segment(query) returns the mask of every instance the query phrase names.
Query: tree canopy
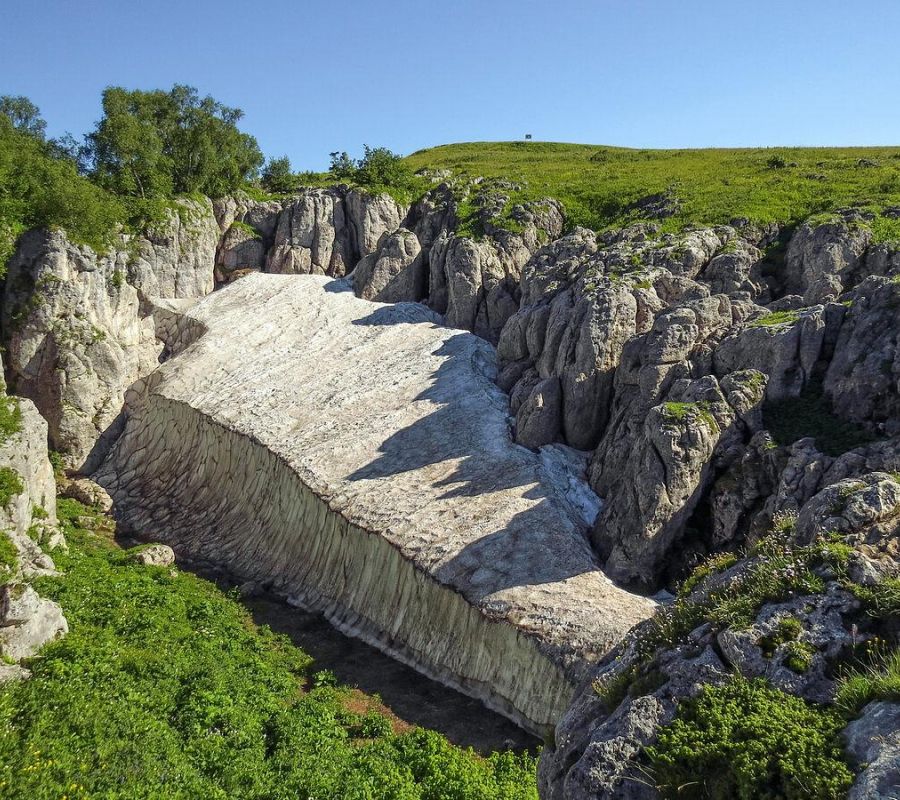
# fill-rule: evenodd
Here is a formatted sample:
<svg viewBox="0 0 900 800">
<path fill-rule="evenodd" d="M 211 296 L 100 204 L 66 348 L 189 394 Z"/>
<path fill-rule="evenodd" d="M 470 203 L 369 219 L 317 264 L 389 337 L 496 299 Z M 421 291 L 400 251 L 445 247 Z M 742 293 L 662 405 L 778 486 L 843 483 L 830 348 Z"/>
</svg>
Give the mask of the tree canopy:
<svg viewBox="0 0 900 800">
<path fill-rule="evenodd" d="M 215 198 L 238 188 L 255 177 L 264 160 L 255 138 L 239 130 L 237 124 L 244 114 L 241 110 L 223 105 L 210 96 L 201 97 L 195 88 L 177 84 L 169 91 L 130 91 L 120 87 L 107 87 L 102 96 L 103 116 L 87 139 L 87 147 L 92 175 L 99 184 L 116 193 L 147 198 L 199 192 Z"/>
<path fill-rule="evenodd" d="M 0 99 L 0 114 L 8 118 L 13 128 L 39 139 L 44 139 L 46 128 L 46 123 L 40 115 L 40 110 L 31 100 L 23 96 L 16 96 L 2 95 Z"/>
</svg>

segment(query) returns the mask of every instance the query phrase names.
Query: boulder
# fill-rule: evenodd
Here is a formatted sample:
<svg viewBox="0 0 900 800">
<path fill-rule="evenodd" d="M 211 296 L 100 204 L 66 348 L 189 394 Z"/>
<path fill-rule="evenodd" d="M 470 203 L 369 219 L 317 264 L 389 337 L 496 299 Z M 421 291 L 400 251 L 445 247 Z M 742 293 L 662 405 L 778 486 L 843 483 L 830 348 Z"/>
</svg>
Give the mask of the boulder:
<svg viewBox="0 0 900 800">
<path fill-rule="evenodd" d="M 133 557 L 134 561 L 145 566 L 172 566 L 175 562 L 175 554 L 172 548 L 167 545 L 157 543 L 141 547 L 133 553 Z"/>
<path fill-rule="evenodd" d="M 900 785 L 900 703 L 872 702 L 864 708 L 860 717 L 849 724 L 843 732 L 847 753 L 861 769 L 848 795 L 848 800 L 894 800 L 897 796 L 897 790 Z"/>
</svg>

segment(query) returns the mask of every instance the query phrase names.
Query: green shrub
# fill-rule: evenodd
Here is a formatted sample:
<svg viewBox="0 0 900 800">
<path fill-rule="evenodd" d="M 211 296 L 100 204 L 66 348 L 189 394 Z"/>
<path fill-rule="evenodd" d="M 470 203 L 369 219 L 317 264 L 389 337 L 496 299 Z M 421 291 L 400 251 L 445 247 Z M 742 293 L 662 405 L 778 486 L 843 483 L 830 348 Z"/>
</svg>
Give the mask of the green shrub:
<svg viewBox="0 0 900 800">
<path fill-rule="evenodd" d="M 18 473 L 13 469 L 9 467 L 2 467 L 0 470 L 0 508 L 6 508 L 14 497 L 18 496 L 24 490 L 24 486 Z"/>
<path fill-rule="evenodd" d="M 8 438 L 21 430 L 21 422 L 22 416 L 18 401 L 15 397 L 4 396 L 0 395 L 0 443 L 5 442 Z"/>
<path fill-rule="evenodd" d="M 787 324 L 792 324 L 798 321 L 800 317 L 798 311 L 794 310 L 786 310 L 784 311 L 777 311 L 766 314 L 756 319 L 749 323 L 749 327 L 775 327 Z"/>
<path fill-rule="evenodd" d="M 794 696 L 775 690 L 762 681 L 736 677 L 720 687 L 706 687 L 696 699 L 682 702 L 674 720 L 660 731 L 657 744 L 647 750 L 653 774 L 665 798 L 716 800 L 832 800 L 844 796 L 852 780 L 852 774 L 843 759 L 839 737 L 844 722 L 840 715 L 824 707 L 813 706 Z"/>
</svg>

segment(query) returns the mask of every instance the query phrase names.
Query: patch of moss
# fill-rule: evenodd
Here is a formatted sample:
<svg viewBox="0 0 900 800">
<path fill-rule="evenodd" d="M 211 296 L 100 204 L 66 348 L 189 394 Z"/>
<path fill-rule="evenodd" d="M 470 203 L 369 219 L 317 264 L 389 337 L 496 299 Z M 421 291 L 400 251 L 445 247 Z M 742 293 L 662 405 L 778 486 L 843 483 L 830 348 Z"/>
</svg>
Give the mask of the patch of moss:
<svg viewBox="0 0 900 800">
<path fill-rule="evenodd" d="M 17 551 L 12 541 L 5 531 L 0 531 L 0 585 L 5 584 L 11 578 L 14 573 L 17 563 L 18 556 Z"/>
<path fill-rule="evenodd" d="M 248 235 L 254 239 L 263 239 L 262 234 L 255 228 L 249 224 L 242 221 L 235 220 L 231 224 L 230 229 L 240 231 Z"/>
<path fill-rule="evenodd" d="M 701 402 L 667 402 L 663 404 L 663 414 L 667 421 L 677 423 L 689 422 L 700 419 L 711 431 L 718 431 L 718 424 L 709 409 L 708 403 Z"/>
<path fill-rule="evenodd" d="M 21 430 L 22 413 L 17 398 L 6 396 L 0 396 L 0 442 L 6 441 L 7 439 Z"/>
</svg>

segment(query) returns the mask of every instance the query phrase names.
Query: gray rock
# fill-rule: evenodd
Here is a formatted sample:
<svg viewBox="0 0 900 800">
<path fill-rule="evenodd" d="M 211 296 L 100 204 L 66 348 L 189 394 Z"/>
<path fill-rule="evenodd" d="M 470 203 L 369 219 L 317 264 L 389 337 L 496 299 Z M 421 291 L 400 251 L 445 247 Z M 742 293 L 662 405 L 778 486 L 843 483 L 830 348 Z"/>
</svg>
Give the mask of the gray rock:
<svg viewBox="0 0 900 800">
<path fill-rule="evenodd" d="M 216 255 L 216 264 L 215 277 L 218 282 L 229 281 L 235 272 L 247 270 L 259 270 L 264 269 L 267 249 L 260 233 L 233 224 L 224 234 Z"/>
<path fill-rule="evenodd" d="M 832 531 L 845 535 L 858 534 L 870 539 L 893 534 L 900 522 L 900 484 L 895 477 L 886 473 L 875 472 L 855 478 L 848 478 L 826 487 L 806 503 L 801 510 L 796 524 L 795 533 L 796 540 L 801 543 L 809 543 Z"/>
<path fill-rule="evenodd" d="M 855 290 L 853 301 L 845 316 L 835 347 L 834 355 L 825 377 L 824 388 L 837 414 L 845 419 L 876 424 L 879 430 L 893 436 L 900 432 L 900 283 L 884 278 L 869 278 Z"/>
<path fill-rule="evenodd" d="M 825 308 L 820 305 L 800 312 L 797 319 L 778 324 L 760 324 L 753 321 L 727 335 L 713 351 L 713 363 L 717 376 L 741 369 L 756 369 L 768 375 L 767 398 L 770 402 L 798 396 L 810 379 L 821 354 L 826 332 Z M 760 314 L 770 313 L 760 309 Z"/>
<path fill-rule="evenodd" d="M 142 547 L 133 554 L 133 559 L 138 563 L 147 566 L 169 566 L 174 564 L 176 559 L 173 549 L 167 545 L 158 543 Z"/>
<path fill-rule="evenodd" d="M 383 237 L 375 252 L 365 256 L 356 266 L 351 276 L 355 293 L 364 299 L 385 302 L 418 301 L 425 297 L 427 286 L 427 270 L 419 241 L 414 233 L 404 228 L 400 229 Z"/>
<path fill-rule="evenodd" d="M 155 340 L 153 320 L 149 313 L 150 297 L 197 298 L 213 289 L 212 269 L 218 232 L 210 201 L 180 201 L 180 213 L 170 212 L 165 222 L 145 237 L 129 240 L 124 236 L 110 253 L 101 256 L 87 247 L 73 245 L 60 230 L 25 233 L 9 263 L 2 308 L 3 339 L 12 390 L 31 399 L 48 423 L 51 447 L 63 454 L 67 467 L 91 469 L 116 433 L 124 388 L 156 367 L 162 348 Z"/>
<path fill-rule="evenodd" d="M 56 639 L 68 632 L 68 626 L 60 608 L 55 602 L 40 598 L 29 585 L 14 583 L 0 587 L 0 655 L 14 662 L 33 656 L 47 643 Z"/>
<path fill-rule="evenodd" d="M 867 227 L 850 224 L 839 219 L 821 224 L 803 223 L 791 238 L 785 257 L 785 267 L 788 291 L 803 295 L 805 305 L 812 305 L 834 300 L 841 295 L 850 282 L 854 272 L 860 265 L 862 257 L 871 239 L 871 232 Z"/>
<path fill-rule="evenodd" d="M 533 449 L 558 441 L 561 427 L 562 415 L 562 396 L 558 378 L 553 377 L 539 382 L 519 408 L 516 415 L 516 442 Z"/>
<path fill-rule="evenodd" d="M 61 490 L 61 496 L 79 501 L 87 506 L 94 507 L 104 513 L 108 513 L 112 510 L 113 502 L 107 491 L 93 480 L 86 478 L 75 478 L 64 484 Z"/>
<path fill-rule="evenodd" d="M 361 257 L 374 252 L 382 235 L 397 230 L 406 214 L 406 209 L 400 206 L 388 195 L 371 195 L 365 192 L 338 187 L 331 189 L 307 189 L 291 200 L 280 213 L 266 261 L 266 271 L 283 274 L 323 274 L 340 277 L 351 271 Z"/>
<path fill-rule="evenodd" d="M 847 752 L 862 768 L 848 795 L 848 800 L 896 800 L 900 795 L 900 703 L 874 702 L 865 707 L 860 717 L 849 724 L 843 732 Z"/>
</svg>

